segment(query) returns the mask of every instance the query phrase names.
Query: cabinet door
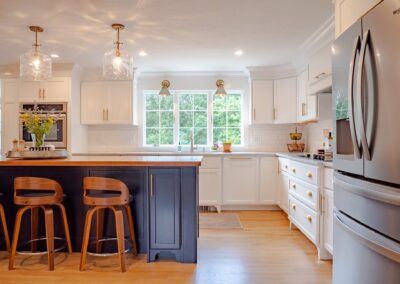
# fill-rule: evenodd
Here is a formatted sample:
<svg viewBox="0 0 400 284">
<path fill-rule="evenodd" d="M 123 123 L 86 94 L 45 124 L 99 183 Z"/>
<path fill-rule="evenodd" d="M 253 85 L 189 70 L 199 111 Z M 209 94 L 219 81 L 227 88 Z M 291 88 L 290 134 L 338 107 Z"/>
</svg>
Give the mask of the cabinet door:
<svg viewBox="0 0 400 284">
<path fill-rule="evenodd" d="M 69 101 L 70 97 L 70 78 L 66 77 L 55 77 L 51 79 L 50 79 L 45 82 L 44 81 L 44 85 L 42 93 L 42 98 L 46 101 Z"/>
<path fill-rule="evenodd" d="M 278 196 L 278 189 L 277 185 L 278 179 L 278 162 L 276 157 L 262 157 L 260 160 L 260 202 L 264 204 L 277 204 Z"/>
<path fill-rule="evenodd" d="M 12 149 L 12 141 L 15 139 L 19 139 L 19 105 L 16 103 L 10 103 L 12 104 L 6 103 L 8 104 L 3 104 L 1 126 L 2 124 L 1 134 L 2 132 L 1 139 L 1 152 L 3 154 Z"/>
<path fill-rule="evenodd" d="M 279 175 L 279 207 L 287 213 L 288 211 L 288 200 L 289 182 L 289 176 L 285 173 L 281 171 Z"/>
<path fill-rule="evenodd" d="M 376 5 L 383 0 L 335 0 L 335 30 L 336 38 L 366 13 Z"/>
<path fill-rule="evenodd" d="M 258 158 L 248 157 L 234 157 L 230 158 L 224 158 L 223 165 L 223 204 L 238 204 L 249 205 L 258 203 L 259 197 L 258 172 L 259 171 Z"/>
<path fill-rule="evenodd" d="M 324 189 L 323 217 L 324 223 L 324 245 L 327 250 L 332 254 L 333 254 L 333 218 L 334 198 L 333 191 L 326 189 Z"/>
<path fill-rule="evenodd" d="M 324 47 L 320 49 L 310 60 L 308 67 L 309 74 L 308 79 L 308 84 L 310 85 L 314 84 L 319 81 L 332 74 L 332 56 L 331 45 L 327 45 Z"/>
<path fill-rule="evenodd" d="M 181 231 L 180 233 L 181 221 L 180 215 L 181 209 L 180 199 L 181 195 L 180 182 L 180 169 L 150 169 L 150 219 L 150 249 L 179 249 L 180 245 Z"/>
<path fill-rule="evenodd" d="M 252 80 L 252 120 L 253 124 L 272 124 L 274 119 L 273 116 L 273 95 L 274 97 L 273 80 Z"/>
<path fill-rule="evenodd" d="M 42 99 L 42 82 L 38 81 L 21 81 L 20 84 L 20 94 L 19 96 L 21 101 L 32 102 L 37 101 Z"/>
<path fill-rule="evenodd" d="M 18 101 L 19 91 L 19 80 L 17 79 L 4 79 L 2 83 L 2 92 L 3 102 L 6 103 L 14 103 Z"/>
<path fill-rule="evenodd" d="M 116 82 L 107 82 L 107 89 L 108 93 L 107 98 L 107 123 L 114 124 L 133 124 L 133 106 L 132 95 L 133 97 L 132 88 L 132 81 L 118 81 Z"/>
<path fill-rule="evenodd" d="M 221 195 L 222 191 L 221 178 L 221 171 L 218 169 L 199 169 L 199 204 L 202 206 L 217 205 L 221 204 Z"/>
<path fill-rule="evenodd" d="M 104 82 L 83 82 L 81 86 L 81 124 L 102 124 L 106 123 L 107 94 L 106 83 Z"/>
<path fill-rule="evenodd" d="M 296 90 L 297 80 L 295 76 L 291 78 L 287 78 L 276 80 L 274 82 L 274 123 L 295 123 L 297 120 L 297 94 Z"/>
</svg>

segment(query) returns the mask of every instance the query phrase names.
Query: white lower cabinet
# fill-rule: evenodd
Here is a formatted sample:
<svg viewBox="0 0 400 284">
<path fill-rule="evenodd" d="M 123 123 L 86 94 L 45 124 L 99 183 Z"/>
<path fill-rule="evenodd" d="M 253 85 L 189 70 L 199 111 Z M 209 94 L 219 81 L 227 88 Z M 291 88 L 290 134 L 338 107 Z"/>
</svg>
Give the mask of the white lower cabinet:
<svg viewBox="0 0 400 284">
<path fill-rule="evenodd" d="M 279 204 L 278 204 L 282 210 L 288 213 L 288 201 L 289 181 L 289 176 L 286 172 L 282 171 L 280 171 L 278 180 L 279 196 Z"/>
<path fill-rule="evenodd" d="M 259 201 L 258 171 L 259 165 L 259 158 L 255 157 L 231 157 L 223 159 L 223 204 L 240 205 L 246 205 L 257 204 Z"/>
<path fill-rule="evenodd" d="M 221 211 L 222 197 L 222 188 L 221 165 L 221 158 L 205 157 L 202 162 L 199 172 L 199 206 L 214 206 L 219 213 Z"/>
<path fill-rule="evenodd" d="M 278 189 L 277 185 L 278 181 L 277 179 L 278 167 L 278 163 L 276 157 L 260 157 L 260 170 L 259 174 L 260 174 L 259 182 L 260 186 L 259 191 L 259 199 L 260 203 L 271 205 L 276 204 L 278 197 Z"/>
<path fill-rule="evenodd" d="M 319 240 L 319 213 L 313 210 L 308 207 L 291 195 L 289 195 L 289 220 L 297 226 L 314 244 L 318 244 Z"/>
<path fill-rule="evenodd" d="M 325 188 L 324 190 L 323 199 L 323 219 L 324 227 L 323 231 L 324 237 L 324 245 L 327 251 L 328 250 L 332 255 L 333 253 L 333 217 L 334 199 L 334 195 L 333 191 Z"/>
</svg>

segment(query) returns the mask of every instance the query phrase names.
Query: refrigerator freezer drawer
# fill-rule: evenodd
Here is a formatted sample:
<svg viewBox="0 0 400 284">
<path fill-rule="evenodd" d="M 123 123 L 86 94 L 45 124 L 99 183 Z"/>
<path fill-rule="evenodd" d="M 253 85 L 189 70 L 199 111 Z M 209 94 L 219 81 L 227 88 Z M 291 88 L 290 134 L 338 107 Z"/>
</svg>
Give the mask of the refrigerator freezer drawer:
<svg viewBox="0 0 400 284">
<path fill-rule="evenodd" d="M 400 189 L 390 187 L 380 184 L 372 183 L 367 181 L 354 178 L 335 173 L 334 178 L 334 206 L 340 211 L 371 228 L 387 236 L 400 242 Z"/>
<path fill-rule="evenodd" d="M 356 283 L 371 284 L 381 283 L 390 284 L 395 284 L 400 283 L 400 244 L 384 237 L 365 227 L 335 210 L 334 217 L 334 248 L 333 281 L 334 284 L 352 284 Z"/>
</svg>

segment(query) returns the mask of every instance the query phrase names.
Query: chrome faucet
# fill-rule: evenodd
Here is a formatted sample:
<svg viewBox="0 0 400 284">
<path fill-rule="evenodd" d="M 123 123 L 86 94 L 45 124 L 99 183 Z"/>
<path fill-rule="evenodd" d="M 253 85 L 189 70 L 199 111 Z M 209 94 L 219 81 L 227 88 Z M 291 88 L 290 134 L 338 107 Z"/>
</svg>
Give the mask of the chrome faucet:
<svg viewBox="0 0 400 284">
<path fill-rule="evenodd" d="M 189 136 L 190 142 L 190 152 L 194 152 L 195 149 L 196 151 L 198 147 L 196 146 L 198 145 L 194 146 L 194 131 L 192 127 L 190 130 L 190 138 Z"/>
</svg>

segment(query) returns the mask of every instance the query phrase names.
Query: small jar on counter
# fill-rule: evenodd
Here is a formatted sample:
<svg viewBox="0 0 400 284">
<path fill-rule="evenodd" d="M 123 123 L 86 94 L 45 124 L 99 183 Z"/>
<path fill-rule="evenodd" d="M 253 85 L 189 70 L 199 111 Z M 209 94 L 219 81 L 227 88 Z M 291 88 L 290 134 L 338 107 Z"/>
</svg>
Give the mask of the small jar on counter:
<svg viewBox="0 0 400 284">
<path fill-rule="evenodd" d="M 18 145 L 18 151 L 22 152 L 25 151 L 25 141 L 23 140 L 19 140 Z"/>
<path fill-rule="evenodd" d="M 17 152 L 18 150 L 18 140 L 16 139 L 15 138 L 12 142 L 13 145 L 12 150 L 12 151 Z"/>
</svg>

